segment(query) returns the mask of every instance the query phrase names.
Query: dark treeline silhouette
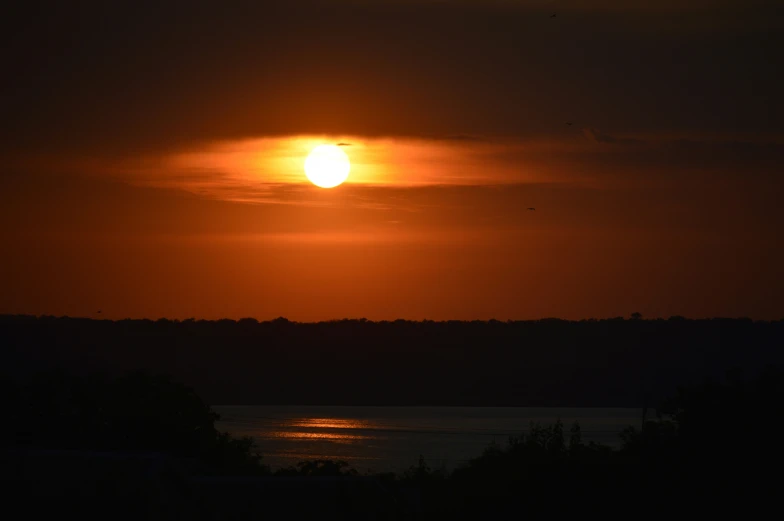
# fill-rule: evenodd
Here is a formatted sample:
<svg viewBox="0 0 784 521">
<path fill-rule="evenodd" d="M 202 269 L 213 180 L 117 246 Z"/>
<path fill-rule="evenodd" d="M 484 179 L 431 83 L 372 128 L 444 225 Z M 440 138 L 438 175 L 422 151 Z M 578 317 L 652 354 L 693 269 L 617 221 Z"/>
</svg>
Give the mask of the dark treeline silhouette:
<svg viewBox="0 0 784 521">
<path fill-rule="evenodd" d="M 543 406 L 645 406 L 673 393 L 677 384 L 696 383 L 709 376 L 719 377 L 732 368 L 755 374 L 768 363 L 781 363 L 784 356 L 784 321 L 764 322 L 741 319 L 690 320 L 677 317 L 666 320 L 618 319 L 571 321 L 553 319 L 512 322 L 437 322 L 344 320 L 318 323 L 296 323 L 281 319 L 261 323 L 253 319 L 206 321 L 98 320 L 48 317 L 0 316 L 1 370 L 18 379 L 43 369 L 60 369 L 73 374 L 100 372 L 115 375 L 138 369 L 167 375 L 194 388 L 210 404 L 412 405 Z"/>
<path fill-rule="evenodd" d="M 261 323 L 253 319 L 206 321 L 98 320 L 50 317 L 0 316 L 1 370 L 18 379 L 43 369 L 60 369 L 73 374 L 100 372 L 115 375 L 138 369 L 167 375 L 194 388 L 210 404 L 438 405 L 553 406 L 645 406 L 673 393 L 677 384 L 695 383 L 735 368 L 754 375 L 767 364 L 783 362 L 784 321 L 764 322 L 741 319 L 690 320 L 676 317 L 666 320 L 618 319 L 571 321 L 554 319 L 512 322 L 437 322 L 344 320 L 318 323 L 296 323 L 281 319 Z"/>
</svg>

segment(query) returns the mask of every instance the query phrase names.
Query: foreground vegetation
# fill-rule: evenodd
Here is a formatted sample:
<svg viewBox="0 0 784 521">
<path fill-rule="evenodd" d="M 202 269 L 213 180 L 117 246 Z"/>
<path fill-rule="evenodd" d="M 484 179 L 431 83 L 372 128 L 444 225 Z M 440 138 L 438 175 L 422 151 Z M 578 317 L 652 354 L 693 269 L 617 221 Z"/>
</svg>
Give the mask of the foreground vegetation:
<svg viewBox="0 0 784 521">
<path fill-rule="evenodd" d="M 492 445 L 466 465 L 451 472 L 429 468 L 424 458 L 402 475 L 382 474 L 371 476 L 396 498 L 404 515 L 456 519 L 481 519 L 508 513 L 563 516 L 588 512 L 611 514 L 666 514 L 673 511 L 724 512 L 734 507 L 749 512 L 769 504 L 777 481 L 767 476 L 783 462 L 778 433 L 765 427 L 784 414 L 782 376 L 772 369 L 751 381 L 731 374 L 724 381 L 683 388 L 658 408 L 667 418 L 647 422 L 642 429 L 628 429 L 622 433 L 622 446 L 616 450 L 582 440 L 579 425 L 532 425 L 528 431 L 502 445 Z M 316 460 L 271 473 L 249 438 L 236 439 L 215 429 L 214 422 L 218 417 L 192 390 L 163 378 L 134 374 L 118 378 L 77 378 L 48 373 L 24 384 L 4 382 L 9 409 L 3 442 L 6 447 L 116 451 L 151 451 L 189 462 L 189 475 L 210 476 L 329 477 L 365 479 L 344 462 Z"/>
<path fill-rule="evenodd" d="M 264 475 L 268 472 L 250 438 L 235 438 L 214 428 L 218 416 L 192 389 L 163 377 L 134 373 L 115 378 L 101 376 L 75 377 L 58 372 L 40 374 L 23 384 L 5 379 L 2 391 L 7 400 L 8 427 L 2 433 L 4 445 L 29 448 L 104 451 L 123 451 L 160 453 L 192 462 L 195 471 L 215 475 Z"/>
</svg>

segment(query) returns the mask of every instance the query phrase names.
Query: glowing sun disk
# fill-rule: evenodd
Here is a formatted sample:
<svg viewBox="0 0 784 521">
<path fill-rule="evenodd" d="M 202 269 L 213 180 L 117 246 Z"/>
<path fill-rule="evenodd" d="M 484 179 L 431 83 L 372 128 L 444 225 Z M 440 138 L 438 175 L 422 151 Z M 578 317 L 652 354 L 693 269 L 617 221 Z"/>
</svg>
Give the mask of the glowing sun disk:
<svg viewBox="0 0 784 521">
<path fill-rule="evenodd" d="M 347 154 L 339 147 L 335 145 L 319 145 L 312 150 L 305 161 L 304 167 L 307 178 L 315 185 L 324 188 L 332 188 L 339 185 L 345 181 L 348 177 L 350 169 L 350 163 Z"/>
</svg>

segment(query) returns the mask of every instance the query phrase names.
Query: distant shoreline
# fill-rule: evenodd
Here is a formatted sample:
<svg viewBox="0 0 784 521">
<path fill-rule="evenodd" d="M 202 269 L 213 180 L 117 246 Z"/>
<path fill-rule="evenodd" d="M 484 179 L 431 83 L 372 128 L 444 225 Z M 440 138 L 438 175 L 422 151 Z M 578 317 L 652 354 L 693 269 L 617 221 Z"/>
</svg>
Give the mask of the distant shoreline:
<svg viewBox="0 0 784 521">
<path fill-rule="evenodd" d="M 572 321 L 553 319 L 530 321 L 373 322 L 359 319 L 303 324 L 281 319 L 261 323 L 254 319 L 209 321 L 101 320 L 0 315 L 1 375 L 14 380 L 45 371 L 59 371 L 80 375 L 96 373 L 114 375 L 137 371 L 168 376 L 190 387 L 209 404 L 304 406 L 445 407 L 569 407 L 631 408 L 656 407 L 661 399 L 673 395 L 680 385 L 699 384 L 709 378 L 722 379 L 730 371 L 748 379 L 771 365 L 784 366 L 784 321 L 769 322 L 746 319 L 616 319 Z"/>
</svg>

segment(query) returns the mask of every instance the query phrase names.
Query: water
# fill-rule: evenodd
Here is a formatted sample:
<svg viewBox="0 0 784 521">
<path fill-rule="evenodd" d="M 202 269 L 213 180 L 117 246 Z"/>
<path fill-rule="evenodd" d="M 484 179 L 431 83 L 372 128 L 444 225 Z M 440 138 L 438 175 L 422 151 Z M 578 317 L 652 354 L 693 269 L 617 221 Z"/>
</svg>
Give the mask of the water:
<svg viewBox="0 0 784 521">
<path fill-rule="evenodd" d="M 215 406 L 214 410 L 222 416 L 216 427 L 233 435 L 253 437 L 264 456 L 264 462 L 275 468 L 291 466 L 306 458 L 344 459 L 361 472 L 400 472 L 417 463 L 420 453 L 431 468 L 453 468 L 480 454 L 492 441 L 504 445 L 510 436 L 517 436 L 528 430 L 531 420 L 548 426 L 560 418 L 567 432 L 574 420 L 580 423 L 584 440 L 615 446 L 619 444 L 618 432 L 630 425 L 640 426 L 641 409 L 597 408 L 390 407 L 279 406 Z"/>
</svg>

